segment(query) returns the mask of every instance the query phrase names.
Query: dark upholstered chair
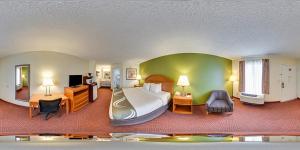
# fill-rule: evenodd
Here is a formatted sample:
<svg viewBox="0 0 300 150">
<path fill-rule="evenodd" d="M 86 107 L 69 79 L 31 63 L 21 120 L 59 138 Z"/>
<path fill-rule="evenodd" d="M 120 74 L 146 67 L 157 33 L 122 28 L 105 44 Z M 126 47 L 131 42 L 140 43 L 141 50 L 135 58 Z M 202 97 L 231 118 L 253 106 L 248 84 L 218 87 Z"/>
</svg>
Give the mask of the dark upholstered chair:
<svg viewBox="0 0 300 150">
<path fill-rule="evenodd" d="M 62 99 L 60 97 L 59 99 L 51 100 L 52 101 L 46 100 L 39 100 L 39 103 L 40 113 L 45 114 L 45 120 L 46 120 L 50 119 L 48 118 L 51 113 L 57 113 L 59 111 L 60 105 Z"/>
<path fill-rule="evenodd" d="M 207 113 L 216 112 L 220 113 L 227 112 L 233 112 L 233 109 L 234 103 L 231 99 L 226 91 L 222 90 L 213 90 L 210 97 L 206 103 L 206 105 Z"/>
</svg>

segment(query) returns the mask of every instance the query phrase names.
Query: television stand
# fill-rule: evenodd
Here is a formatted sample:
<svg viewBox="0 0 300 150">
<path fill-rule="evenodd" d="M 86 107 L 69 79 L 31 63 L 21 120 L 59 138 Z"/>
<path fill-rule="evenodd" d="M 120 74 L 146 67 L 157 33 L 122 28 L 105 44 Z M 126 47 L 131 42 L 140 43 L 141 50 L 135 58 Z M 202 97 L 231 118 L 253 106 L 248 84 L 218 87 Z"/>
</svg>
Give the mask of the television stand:
<svg viewBox="0 0 300 150">
<path fill-rule="evenodd" d="M 86 85 L 80 85 L 82 86 L 74 87 L 67 87 L 64 89 L 64 93 L 69 99 L 70 107 L 70 111 L 73 112 L 77 111 L 81 109 L 89 103 L 89 95 L 88 86 Z"/>
<path fill-rule="evenodd" d="M 81 86 L 82 85 L 77 85 L 73 86 L 70 86 L 70 88 L 77 88 Z"/>
</svg>

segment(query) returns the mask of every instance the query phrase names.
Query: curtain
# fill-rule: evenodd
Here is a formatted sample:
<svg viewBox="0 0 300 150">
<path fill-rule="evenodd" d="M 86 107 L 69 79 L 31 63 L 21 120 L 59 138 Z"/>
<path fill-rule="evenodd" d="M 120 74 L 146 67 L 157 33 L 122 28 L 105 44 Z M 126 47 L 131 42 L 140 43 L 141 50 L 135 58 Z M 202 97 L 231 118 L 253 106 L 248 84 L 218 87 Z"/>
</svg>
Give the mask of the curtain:
<svg viewBox="0 0 300 150">
<path fill-rule="evenodd" d="M 240 61 L 239 64 L 239 92 L 244 92 L 245 90 L 245 61 Z"/>
<path fill-rule="evenodd" d="M 269 94 L 270 84 L 270 72 L 269 59 L 263 59 L 262 62 L 262 93 L 265 94 Z"/>
<path fill-rule="evenodd" d="M 245 92 L 251 94 L 262 94 L 262 61 L 261 59 L 259 60 L 254 60 L 246 61 L 245 64 Z"/>
</svg>

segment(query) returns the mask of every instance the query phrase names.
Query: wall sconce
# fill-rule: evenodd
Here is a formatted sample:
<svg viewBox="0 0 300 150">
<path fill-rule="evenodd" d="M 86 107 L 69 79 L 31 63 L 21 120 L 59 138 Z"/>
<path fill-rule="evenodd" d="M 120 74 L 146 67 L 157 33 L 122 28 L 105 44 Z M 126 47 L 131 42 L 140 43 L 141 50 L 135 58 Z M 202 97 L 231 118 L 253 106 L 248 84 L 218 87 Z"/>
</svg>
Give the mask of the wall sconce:
<svg viewBox="0 0 300 150">
<path fill-rule="evenodd" d="M 235 75 L 231 75 L 229 79 L 229 81 L 234 82 L 238 81 L 237 80 L 237 77 Z"/>
</svg>

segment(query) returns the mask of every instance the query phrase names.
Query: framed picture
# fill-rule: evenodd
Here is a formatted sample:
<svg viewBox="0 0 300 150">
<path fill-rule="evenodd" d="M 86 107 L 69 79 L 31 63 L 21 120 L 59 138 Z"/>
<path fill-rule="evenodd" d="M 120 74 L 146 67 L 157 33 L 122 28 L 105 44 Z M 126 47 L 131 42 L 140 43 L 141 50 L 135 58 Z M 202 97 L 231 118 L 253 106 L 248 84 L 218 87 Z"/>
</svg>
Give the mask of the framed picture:
<svg viewBox="0 0 300 150">
<path fill-rule="evenodd" d="M 137 74 L 137 68 L 126 68 L 126 80 L 136 80 Z"/>
<path fill-rule="evenodd" d="M 96 76 L 99 77 L 100 75 L 100 71 L 96 71 Z"/>
<path fill-rule="evenodd" d="M 111 78 L 110 71 L 104 71 L 103 74 L 103 78 L 109 80 Z"/>
</svg>

